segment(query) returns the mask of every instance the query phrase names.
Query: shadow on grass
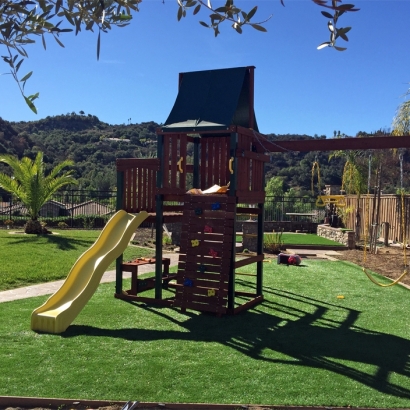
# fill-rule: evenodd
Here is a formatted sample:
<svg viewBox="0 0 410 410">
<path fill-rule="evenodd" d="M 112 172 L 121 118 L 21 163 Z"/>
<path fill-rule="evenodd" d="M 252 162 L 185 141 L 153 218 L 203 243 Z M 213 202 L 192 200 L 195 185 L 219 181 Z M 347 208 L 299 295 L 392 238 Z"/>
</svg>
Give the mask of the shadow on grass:
<svg viewBox="0 0 410 410">
<path fill-rule="evenodd" d="M 275 295 L 275 302 L 266 301 L 256 308 L 239 315 L 217 319 L 212 315 L 186 313 L 183 323 L 167 315 L 168 309 L 145 307 L 151 312 L 169 321 L 184 327 L 188 332 L 133 328 L 117 329 L 106 329 L 90 326 L 72 325 L 61 336 L 67 338 L 86 335 L 97 337 L 106 337 L 119 338 L 131 341 L 176 340 L 216 342 L 228 346 L 253 359 L 286 365 L 307 367 L 327 370 L 344 376 L 384 393 L 398 397 L 410 399 L 410 389 L 389 381 L 390 375 L 394 373 L 410 378 L 410 341 L 393 335 L 372 331 L 355 326 L 356 321 L 360 315 L 360 311 L 338 306 L 282 290 L 270 288 L 265 290 Z M 376 371 L 368 373 L 359 369 L 362 364 L 369 365 Z M 289 306 L 289 298 L 299 303 L 297 308 Z M 278 359 L 276 353 L 287 355 L 288 359 Z M 215 320 L 220 320 L 219 324 L 215 327 Z"/>
<path fill-rule="evenodd" d="M 59 250 L 74 250 L 79 248 L 77 247 L 90 247 L 94 243 L 96 239 L 82 239 L 67 237 L 60 235 L 23 235 L 17 236 L 11 238 L 7 238 L 7 245 L 18 245 L 23 243 L 27 245 L 27 243 L 44 245 L 45 241 L 49 244 L 55 245 Z"/>
</svg>

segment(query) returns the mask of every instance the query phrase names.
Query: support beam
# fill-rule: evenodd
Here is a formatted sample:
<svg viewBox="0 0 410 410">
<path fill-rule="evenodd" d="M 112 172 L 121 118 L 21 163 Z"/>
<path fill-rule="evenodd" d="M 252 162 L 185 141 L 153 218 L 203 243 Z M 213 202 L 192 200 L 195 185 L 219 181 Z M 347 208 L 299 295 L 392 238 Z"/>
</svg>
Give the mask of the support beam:
<svg viewBox="0 0 410 410">
<path fill-rule="evenodd" d="M 300 152 L 323 151 L 348 150 L 366 150 L 370 149 L 377 150 L 397 148 L 410 148 L 410 136 L 389 136 L 377 137 L 355 138 L 340 138 L 322 139 L 300 140 L 284 140 L 272 142 L 266 140 L 264 135 L 255 133 L 259 138 L 257 138 L 260 148 L 265 151 L 272 152 L 279 152 L 296 151 Z"/>
</svg>

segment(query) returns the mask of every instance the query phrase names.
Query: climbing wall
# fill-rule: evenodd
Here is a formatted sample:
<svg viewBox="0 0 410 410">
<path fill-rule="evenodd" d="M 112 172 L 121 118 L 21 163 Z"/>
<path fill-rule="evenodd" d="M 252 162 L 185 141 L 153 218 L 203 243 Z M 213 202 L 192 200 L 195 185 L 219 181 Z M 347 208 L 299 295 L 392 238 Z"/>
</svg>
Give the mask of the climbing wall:
<svg viewBox="0 0 410 410">
<path fill-rule="evenodd" d="M 176 292 L 174 306 L 194 310 L 212 312 L 221 315 L 226 313 L 228 298 L 228 290 L 235 230 L 234 225 L 235 220 L 236 198 L 223 195 L 186 195 L 184 205 L 182 229 L 180 246 L 181 250 L 178 267 Z"/>
</svg>

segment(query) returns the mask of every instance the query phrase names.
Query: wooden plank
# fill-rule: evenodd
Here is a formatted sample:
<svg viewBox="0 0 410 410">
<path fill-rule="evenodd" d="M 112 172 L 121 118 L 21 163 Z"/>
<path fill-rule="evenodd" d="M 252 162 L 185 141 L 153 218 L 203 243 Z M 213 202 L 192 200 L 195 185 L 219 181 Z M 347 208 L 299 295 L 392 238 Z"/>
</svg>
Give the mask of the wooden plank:
<svg viewBox="0 0 410 410">
<path fill-rule="evenodd" d="M 264 257 L 263 253 L 262 255 L 253 256 L 245 259 L 242 259 L 238 261 L 236 261 L 234 266 L 235 268 L 236 269 L 247 265 L 261 261 L 263 261 Z"/>
<path fill-rule="evenodd" d="M 264 203 L 265 201 L 265 192 L 263 191 L 258 192 L 242 191 L 236 191 L 236 195 L 238 199 L 238 203 L 245 203 L 249 204 L 256 203 Z"/>
<path fill-rule="evenodd" d="M 138 203 L 140 207 L 145 209 L 147 204 L 146 197 L 146 191 L 147 187 L 146 184 L 147 174 L 147 170 L 143 168 L 144 169 L 140 169 L 140 174 L 138 180 Z"/>
<path fill-rule="evenodd" d="M 270 157 L 267 155 L 266 155 L 259 153 L 246 150 L 237 149 L 236 152 L 235 151 L 237 157 L 243 157 L 245 158 L 263 162 L 268 162 L 270 161 Z"/>
<path fill-rule="evenodd" d="M 170 172 L 171 172 L 169 167 L 170 163 L 170 157 L 169 136 L 164 136 L 163 143 L 163 156 L 162 160 L 163 162 L 163 166 L 162 185 L 163 189 L 169 188 L 170 184 Z"/>
<path fill-rule="evenodd" d="M 195 262 L 206 265 L 214 266 L 216 265 L 221 267 L 221 269 L 225 269 L 229 268 L 231 262 L 225 259 L 217 258 L 212 258 L 211 256 L 203 255 L 199 257 L 195 255 L 184 254 L 180 254 L 179 256 L 179 260 L 180 262 L 189 263 L 195 263 Z"/>
<path fill-rule="evenodd" d="M 211 251 L 212 250 L 217 252 L 217 256 L 212 259 L 214 259 L 230 257 L 231 254 L 232 242 L 227 244 L 226 242 L 215 242 L 211 243 L 207 242 L 199 242 L 199 246 L 193 246 L 189 239 L 187 246 L 190 254 L 196 255 L 198 256 L 203 255 L 207 255 L 212 256 Z"/>
<path fill-rule="evenodd" d="M 190 289 L 200 289 L 199 294 L 205 294 L 202 289 L 210 289 L 225 292 L 225 296 L 228 291 L 228 282 L 215 281 L 205 280 L 201 278 L 194 277 L 193 275 L 188 275 L 185 277 L 176 277 L 176 285 L 183 286 Z M 186 278 L 192 281 L 193 285 L 192 287 L 184 286 Z M 197 292 L 191 291 L 194 293 L 199 293 Z"/>
<path fill-rule="evenodd" d="M 118 171 L 122 172 L 128 169 L 137 168 L 142 168 L 150 169 L 155 171 L 159 171 L 160 167 L 160 161 L 158 158 L 144 159 L 131 158 L 125 159 L 116 159 L 117 172 Z"/>
<path fill-rule="evenodd" d="M 213 164 L 214 156 L 214 145 L 213 140 L 211 137 L 207 142 L 207 151 L 208 149 L 207 156 L 207 183 L 208 187 L 210 187 L 214 185 L 213 177 L 214 173 L 214 162 Z"/>
<path fill-rule="evenodd" d="M 206 177 L 207 173 L 207 143 L 208 139 L 201 139 L 200 146 L 200 151 L 201 149 L 200 155 L 201 159 L 200 168 L 200 188 L 204 190 L 208 188 L 207 183 Z"/>
<path fill-rule="evenodd" d="M 126 191 L 127 195 L 126 200 L 126 207 L 129 208 L 133 209 L 132 206 L 132 188 L 131 190 L 132 182 L 132 168 L 125 171 L 125 173 L 126 179 L 125 177 L 126 185 Z"/>
<path fill-rule="evenodd" d="M 178 139 L 177 135 L 173 135 L 169 140 L 171 145 L 170 152 L 170 162 L 171 166 L 170 177 L 171 182 L 170 183 L 170 187 L 175 189 L 178 185 L 177 184 L 177 175 L 179 172 L 177 165 L 177 163 L 180 159 L 178 155 L 178 149 L 177 145 L 178 143 Z"/>
<path fill-rule="evenodd" d="M 186 217 L 190 217 L 191 218 L 195 217 L 199 219 L 204 219 L 202 218 L 209 219 L 216 219 L 220 220 L 229 219 L 233 220 L 235 213 L 233 212 L 224 212 L 226 213 L 216 211 L 208 210 L 202 208 L 202 213 L 201 215 L 197 215 L 195 214 L 195 210 L 190 211 L 186 211 Z"/>
<path fill-rule="evenodd" d="M 156 186 L 157 172 L 151 170 L 150 175 L 150 179 L 148 183 L 149 187 L 150 206 L 149 209 L 153 211 L 156 210 L 156 201 L 155 197 L 156 191 Z"/>
<path fill-rule="evenodd" d="M 222 232 L 220 233 L 215 232 L 211 233 L 198 232 L 198 228 L 193 228 L 191 224 L 189 226 L 190 231 L 185 231 L 181 233 L 181 238 L 189 240 L 197 240 L 201 242 L 221 242 L 219 243 L 229 242 L 231 245 L 233 240 L 233 235 L 231 235 L 224 233 L 224 227 L 221 228 Z"/>
<path fill-rule="evenodd" d="M 221 273 L 221 265 L 202 264 L 194 262 L 188 261 L 190 262 L 182 262 L 181 260 L 181 267 L 178 269 L 181 269 L 181 273 L 186 270 L 192 272 L 192 271 L 197 272 L 201 271 L 200 270 L 200 265 L 204 265 L 205 273 L 202 274 L 206 275 L 210 274 L 208 275 L 214 276 L 215 274 L 222 275 L 225 273 Z M 227 275 L 228 280 L 229 279 L 229 275 Z"/>
<path fill-rule="evenodd" d="M 236 198 L 228 196 L 225 194 L 214 194 L 196 195 L 192 195 L 188 194 L 186 195 L 186 199 L 184 202 L 188 203 L 197 204 L 197 203 L 204 204 L 211 204 L 215 202 L 219 202 L 221 205 L 224 204 L 228 204 L 225 206 L 234 205 L 236 204 Z"/>
<path fill-rule="evenodd" d="M 260 296 L 258 296 L 249 301 L 248 301 L 241 305 L 234 308 L 233 311 L 234 312 L 229 312 L 227 313 L 236 314 L 240 313 L 243 311 L 248 310 L 253 307 L 260 303 L 262 303 L 264 299 L 264 296 L 262 295 Z"/>
<path fill-rule="evenodd" d="M 191 218 L 188 225 L 193 232 L 196 228 L 198 232 L 199 231 L 204 231 L 205 226 L 212 228 L 212 233 L 224 233 L 229 232 L 233 233 L 234 219 L 226 219 L 222 225 L 219 219 L 207 219 L 199 217 L 195 218 Z"/>
<path fill-rule="evenodd" d="M 229 171 L 228 167 L 229 159 L 229 138 L 224 137 L 220 137 L 221 139 L 221 163 L 220 161 L 221 176 L 220 185 L 227 185 L 229 181 Z"/>
<path fill-rule="evenodd" d="M 186 185 L 187 163 L 186 164 L 187 158 L 187 138 L 186 134 L 180 134 L 180 155 L 183 159 L 182 165 L 183 173 L 179 175 L 179 187 L 184 193 L 187 189 Z"/>
<path fill-rule="evenodd" d="M 261 162 L 256 162 L 256 164 L 254 160 L 254 172 L 255 170 L 254 178 L 252 186 L 253 186 L 252 190 L 258 191 L 264 191 L 264 164 Z"/>
<path fill-rule="evenodd" d="M 187 277 L 200 280 L 216 282 L 227 283 L 229 282 L 229 275 L 220 273 L 214 269 L 214 273 L 210 273 L 212 269 L 207 269 L 205 273 L 199 272 L 197 267 L 193 267 L 191 270 L 188 266 L 185 270 L 184 268 L 178 270 L 176 276 L 178 278 L 182 278 Z M 214 268 L 213 266 L 209 268 Z"/>
</svg>

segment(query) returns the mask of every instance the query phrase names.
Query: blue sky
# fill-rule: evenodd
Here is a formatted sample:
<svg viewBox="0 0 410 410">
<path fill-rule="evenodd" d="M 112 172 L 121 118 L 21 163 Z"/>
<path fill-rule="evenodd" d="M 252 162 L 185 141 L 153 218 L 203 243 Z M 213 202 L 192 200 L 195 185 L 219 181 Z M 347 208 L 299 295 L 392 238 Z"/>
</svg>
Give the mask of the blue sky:
<svg viewBox="0 0 410 410">
<path fill-rule="evenodd" d="M 8 74 L 0 76 L 0 116 L 7 121 L 31 121 L 54 115 L 83 111 L 98 116 L 100 120 L 111 124 L 136 123 L 150 121 L 165 122 L 177 95 L 178 72 L 192 71 L 254 65 L 255 69 L 255 111 L 260 131 L 264 133 L 289 133 L 332 136 L 335 129 L 353 136 L 359 131 L 371 132 L 381 128 L 389 128 L 397 106 L 404 100 L 403 95 L 410 86 L 410 54 L 407 48 L 410 43 L 409 19 L 410 15 L 410 0 L 351 0 L 361 11 L 345 14 L 340 20 L 340 26 L 352 26 L 348 43 L 341 40 L 337 45 L 349 47 L 342 53 L 331 49 L 316 50 L 317 45 L 328 40 L 327 19 L 320 14 L 321 9 L 309 0 L 285 0 L 285 8 L 276 0 L 238 0 L 238 6 L 248 11 L 256 4 L 259 9 L 253 21 L 273 15 L 266 26 L 268 33 L 261 33 L 247 26 L 241 36 L 227 24 L 221 28 L 221 33 L 216 39 L 212 31 L 202 27 L 197 20 L 208 20 L 205 11 L 177 22 L 177 6 L 175 0 L 143 0 L 130 26 L 123 28 L 114 28 L 107 34 L 103 33 L 100 61 L 96 60 L 97 33 L 82 32 L 77 36 L 69 32 L 61 37 L 66 47 L 62 49 L 50 36 L 45 52 L 40 44 L 28 47 L 29 58 L 20 69 L 22 75 L 33 69 L 33 75 L 26 85 L 28 94 L 40 91 L 40 98 L 37 102 L 38 115 L 33 114 L 24 103 L 16 85 Z M 0 73 L 7 72 L 7 65 L 1 64 Z"/>
</svg>

